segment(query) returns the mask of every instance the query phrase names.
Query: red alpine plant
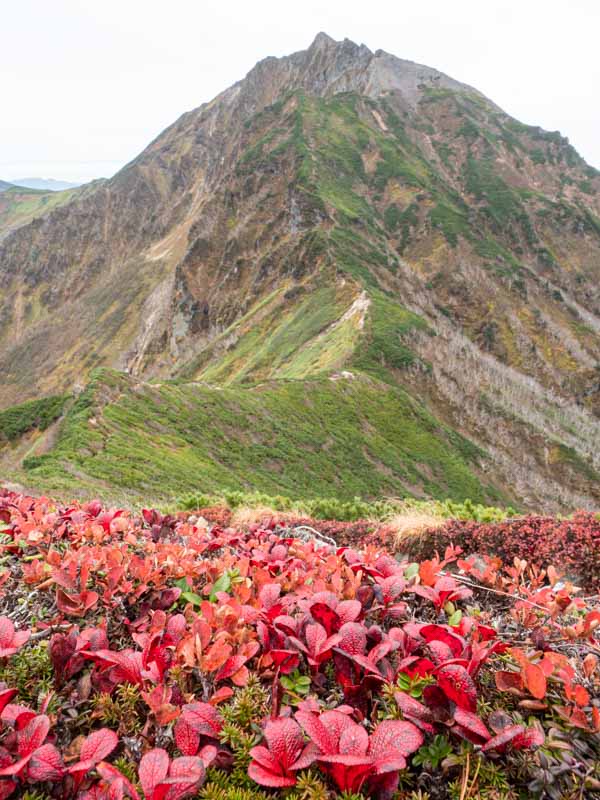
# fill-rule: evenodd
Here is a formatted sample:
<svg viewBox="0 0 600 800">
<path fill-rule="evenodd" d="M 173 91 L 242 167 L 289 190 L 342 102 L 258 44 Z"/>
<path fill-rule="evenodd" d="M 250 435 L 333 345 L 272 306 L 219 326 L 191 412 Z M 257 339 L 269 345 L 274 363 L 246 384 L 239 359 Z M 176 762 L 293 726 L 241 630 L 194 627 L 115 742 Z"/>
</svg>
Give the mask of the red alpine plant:
<svg viewBox="0 0 600 800">
<path fill-rule="evenodd" d="M 287 718 L 280 718 L 267 722 L 264 729 L 264 735 L 267 746 L 261 745 L 252 748 L 250 752 L 252 759 L 248 769 L 249 776 L 258 783 L 264 786 L 281 788 L 295 785 L 297 780 L 296 772 L 311 765 L 315 759 L 319 748 L 313 744 L 306 744 L 300 727 L 294 720 Z"/>
</svg>

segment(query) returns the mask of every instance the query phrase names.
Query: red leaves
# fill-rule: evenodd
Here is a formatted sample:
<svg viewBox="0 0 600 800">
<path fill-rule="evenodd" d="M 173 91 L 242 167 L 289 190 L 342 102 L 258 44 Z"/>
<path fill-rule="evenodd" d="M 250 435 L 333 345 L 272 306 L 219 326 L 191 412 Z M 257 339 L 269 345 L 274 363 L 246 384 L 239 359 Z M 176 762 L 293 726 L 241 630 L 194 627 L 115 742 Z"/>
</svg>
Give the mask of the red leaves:
<svg viewBox="0 0 600 800">
<path fill-rule="evenodd" d="M 143 756 L 140 762 L 138 775 L 146 800 L 179 800 L 194 793 L 205 779 L 205 765 L 201 758 L 195 757 L 185 757 L 177 758 L 171 761 L 166 751 L 161 748 L 155 748 Z"/>
<path fill-rule="evenodd" d="M 398 783 L 398 775 L 426 735 L 444 734 L 456 753 L 458 736 L 497 760 L 513 750 L 536 748 L 552 725 L 577 729 L 580 738 L 600 730 L 600 711 L 594 703 L 599 681 L 597 656 L 576 657 L 576 648 L 555 647 L 567 641 L 591 650 L 598 636 L 600 613 L 569 587 L 563 588 L 555 571 L 533 570 L 521 559 L 505 567 L 482 556 L 457 561 L 455 549 L 414 567 L 374 548 L 338 551 L 293 539 L 288 532 L 255 525 L 251 531 L 208 529 L 185 519 L 147 512 L 143 519 L 112 511 L 104 514 L 100 504 L 59 510 L 46 500 L 21 499 L 7 509 L 0 495 L 0 508 L 10 542 L 26 541 L 34 557 L 24 579 L 56 594 L 59 611 L 39 624 L 54 627 L 92 612 L 101 627 L 55 633 L 48 644 L 58 695 L 56 738 L 50 729 L 52 718 L 13 701 L 14 690 L 0 690 L 0 799 L 10 791 L 19 796 L 29 784 L 56 782 L 52 796 L 77 796 L 79 800 L 137 800 L 134 784 L 104 760 L 117 756 L 118 735 L 105 729 L 89 732 L 100 716 L 74 715 L 104 693 L 119 702 L 130 693 L 141 720 L 140 730 L 130 737 L 124 713 L 122 757 L 138 762 L 146 800 L 172 800 L 196 793 L 208 765 L 227 770 L 240 754 L 219 743 L 223 722 L 217 708 L 255 676 L 270 693 L 264 740 L 252 749 L 251 777 L 270 788 L 294 786 L 300 770 L 313 763 L 341 790 L 388 800 Z M 451 561 L 458 570 L 498 588 L 518 604 L 513 614 L 486 605 L 486 595 L 478 590 L 473 602 L 481 611 L 472 613 L 461 601 L 472 593 L 458 573 L 441 573 Z M 0 617 L 0 658 L 13 656 L 29 635 Z M 516 713 L 478 716 L 478 694 L 488 701 L 494 682 Z M 406 688 L 395 693 L 400 719 L 380 719 L 390 707 L 379 698 L 382 683 Z M 516 645 L 502 664 L 490 656 L 508 650 L 496 631 L 508 631 Z M 283 692 L 280 675 L 294 672 L 286 685 L 303 688 Z M 337 699 L 348 704 L 321 713 L 320 702 L 330 705 Z M 525 727 L 519 714 L 538 720 Z M 68 755 L 65 768 L 58 746 Z M 168 753 L 155 745 L 168 742 Z"/>
<path fill-rule="evenodd" d="M 105 759 L 118 745 L 118 737 L 113 731 L 103 728 L 89 735 L 84 742 L 81 748 L 80 755 L 80 760 L 95 763 Z"/>
<path fill-rule="evenodd" d="M 371 781 L 371 790 L 368 796 L 375 797 L 384 789 L 393 793 L 398 784 L 398 771 L 406 767 L 406 757 L 420 747 L 423 742 L 423 736 L 416 726 L 407 721 L 385 720 L 377 725 L 370 737 L 364 727 L 355 722 L 347 715 L 334 710 L 318 714 L 306 711 L 297 712 L 296 717 L 311 739 L 316 751 L 316 759 L 322 769 L 328 773 L 342 792 L 359 792 L 367 780 Z"/>
<path fill-rule="evenodd" d="M 460 708 L 473 712 L 477 709 L 477 691 L 474 682 L 464 667 L 456 664 L 444 666 L 437 672 L 437 681 L 439 686 L 448 698 L 454 702 Z"/>
<path fill-rule="evenodd" d="M 600 538 L 600 520 L 594 513 L 580 512 L 567 519 L 538 516 L 529 516 L 498 523 L 481 523 L 451 519 L 442 529 L 429 532 L 419 545 L 425 553 L 441 550 L 450 541 L 471 553 L 488 553 L 500 557 L 504 563 L 511 564 L 515 557 L 538 566 L 557 565 L 564 571 L 572 571 L 581 577 L 592 592 L 600 587 L 600 552 L 598 545 Z M 551 582 L 556 583 L 556 574 L 550 574 Z"/>
<path fill-rule="evenodd" d="M 30 636 L 30 631 L 16 631 L 13 623 L 8 617 L 0 616 L 0 658 L 6 658 L 16 653 L 28 640 Z"/>
<path fill-rule="evenodd" d="M 100 762 L 112 753 L 118 744 L 118 736 L 111 730 L 104 728 L 90 734 L 84 741 L 81 747 L 78 762 L 70 766 L 67 771 L 73 778 L 74 784 L 76 788 L 80 785 L 86 774 Z"/>
<path fill-rule="evenodd" d="M 318 668 L 325 661 L 329 660 L 332 654 L 332 648 L 339 642 L 341 638 L 339 634 L 334 634 L 328 637 L 326 629 L 320 624 L 316 623 L 307 625 L 304 633 L 305 639 L 305 643 L 294 637 L 290 637 L 290 642 L 302 652 L 306 655 L 308 663 L 311 667 Z"/>
<path fill-rule="evenodd" d="M 181 715 L 176 724 L 174 730 L 175 741 L 180 752 L 186 756 L 195 756 L 198 752 L 202 741 L 210 741 L 218 739 L 222 726 L 220 714 L 213 706 L 207 703 L 198 702 L 198 703 L 187 704 L 183 706 Z"/>
<path fill-rule="evenodd" d="M 32 712 L 25 711 L 17 712 L 15 719 L 17 729 L 16 740 L 16 752 L 17 760 L 11 763 L 7 763 L 0 768 L 0 776 L 11 776 L 20 777 L 26 773 L 33 780 L 54 780 L 61 777 L 64 772 L 60 755 L 52 744 L 43 745 L 50 729 L 50 719 L 44 714 L 36 715 Z M 34 777 L 39 775 L 48 777 Z M 33 769 L 33 778 L 30 774 Z"/>
<path fill-rule="evenodd" d="M 310 765 L 314 761 L 315 749 L 309 745 L 305 746 L 301 730 L 297 723 L 290 719 L 281 718 L 267 722 L 264 731 L 264 735 L 267 746 L 258 746 L 251 749 L 250 754 L 253 759 L 248 769 L 248 773 L 253 780 L 264 786 L 282 788 L 296 785 L 296 772 Z"/>
<path fill-rule="evenodd" d="M 85 590 L 81 592 L 72 594 L 68 594 L 59 586 L 56 587 L 56 601 L 58 609 L 63 613 L 70 616 L 82 617 L 98 603 L 99 595 L 97 592 Z"/>
<path fill-rule="evenodd" d="M 34 751 L 29 762 L 28 769 L 28 780 L 35 782 L 57 781 L 62 778 L 65 772 L 61 754 L 53 744 L 45 744 Z"/>
</svg>

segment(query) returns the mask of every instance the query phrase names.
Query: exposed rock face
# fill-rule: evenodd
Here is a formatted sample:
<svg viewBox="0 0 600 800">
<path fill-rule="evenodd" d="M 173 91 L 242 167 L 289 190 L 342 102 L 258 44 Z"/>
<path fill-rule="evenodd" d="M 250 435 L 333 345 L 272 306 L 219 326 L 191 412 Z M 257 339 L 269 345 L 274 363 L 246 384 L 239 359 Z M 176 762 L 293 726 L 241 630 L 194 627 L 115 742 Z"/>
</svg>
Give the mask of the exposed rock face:
<svg viewBox="0 0 600 800">
<path fill-rule="evenodd" d="M 439 417 L 480 444 L 490 454 L 489 477 L 531 503 L 589 504 L 597 494 L 600 392 L 600 178 L 559 135 L 519 124 L 475 90 L 432 69 L 320 33 L 307 51 L 259 62 L 246 78 L 172 125 L 115 177 L 78 190 L 70 201 L 0 240 L 0 339 L 0 405 L 67 388 L 97 365 L 115 366 L 141 378 L 182 376 L 226 382 L 297 377 L 348 366 L 385 375 L 423 400 Z M 312 338 L 283 337 L 280 322 L 301 313 L 307 296 L 326 285 L 339 297 L 351 288 L 348 304 Z M 421 331 L 391 324 L 387 303 L 410 309 L 425 321 Z M 361 314 L 350 313 L 360 297 Z M 412 355 L 400 358 L 400 346 Z"/>
</svg>

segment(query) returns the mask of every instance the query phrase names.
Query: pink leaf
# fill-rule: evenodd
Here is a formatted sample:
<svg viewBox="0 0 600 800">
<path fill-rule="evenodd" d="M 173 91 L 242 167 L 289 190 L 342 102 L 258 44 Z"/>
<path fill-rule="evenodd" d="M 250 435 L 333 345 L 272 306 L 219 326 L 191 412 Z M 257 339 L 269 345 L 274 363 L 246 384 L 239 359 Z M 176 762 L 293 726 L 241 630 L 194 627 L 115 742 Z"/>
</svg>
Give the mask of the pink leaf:
<svg viewBox="0 0 600 800">
<path fill-rule="evenodd" d="M 459 725 L 469 733 L 475 736 L 476 744 L 481 740 L 486 741 L 491 737 L 489 732 L 479 717 L 474 713 L 461 708 L 457 707 L 454 713 L 454 718 L 457 724 Z"/>
<path fill-rule="evenodd" d="M 252 761 L 248 768 L 248 775 L 257 783 L 263 786 L 277 788 L 290 787 L 296 785 L 296 779 L 294 775 L 287 776 L 279 775 L 264 768 L 257 761 Z"/>
<path fill-rule="evenodd" d="M 377 725 L 370 738 L 369 753 L 378 762 L 392 759 L 397 755 L 405 757 L 412 753 L 420 747 L 424 740 L 423 734 L 419 731 L 415 725 L 408 721 L 386 720 Z"/>
<path fill-rule="evenodd" d="M 61 779 L 65 771 L 60 753 L 54 745 L 50 744 L 46 744 L 35 750 L 29 762 L 28 769 L 28 778 L 33 781 L 56 781 Z"/>
<path fill-rule="evenodd" d="M 339 632 L 340 636 L 338 645 L 339 649 L 350 655 L 363 655 L 366 648 L 366 631 L 363 625 L 354 622 L 344 623 Z"/>
<path fill-rule="evenodd" d="M 17 749 L 20 756 L 28 756 L 43 744 L 49 731 L 50 725 L 50 719 L 45 715 L 37 715 L 21 730 L 17 733 Z"/>
<path fill-rule="evenodd" d="M 184 756 L 196 756 L 200 743 L 200 734 L 186 719 L 180 718 L 174 728 L 174 737 L 177 747 Z"/>
<path fill-rule="evenodd" d="M 167 752 L 161 748 L 155 748 L 143 756 L 140 762 L 138 774 L 143 791 L 147 798 L 151 798 L 155 787 L 167 777 L 169 766 L 169 758 Z"/>
<path fill-rule="evenodd" d="M 80 756 L 81 761 L 91 760 L 94 764 L 102 761 L 117 747 L 119 740 L 116 733 L 106 728 L 103 728 L 94 732 L 88 736 L 81 747 Z"/>
</svg>

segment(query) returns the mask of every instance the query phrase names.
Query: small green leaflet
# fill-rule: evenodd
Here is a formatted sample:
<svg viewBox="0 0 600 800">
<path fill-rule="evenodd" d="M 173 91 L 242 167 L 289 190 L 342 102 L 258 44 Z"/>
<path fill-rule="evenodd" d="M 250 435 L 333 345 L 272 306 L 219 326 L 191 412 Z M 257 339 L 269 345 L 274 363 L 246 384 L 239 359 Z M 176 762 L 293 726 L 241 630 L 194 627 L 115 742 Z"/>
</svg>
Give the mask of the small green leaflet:
<svg viewBox="0 0 600 800">
<path fill-rule="evenodd" d="M 212 603 L 217 601 L 217 592 L 229 592 L 231 585 L 231 578 L 229 572 L 225 572 L 214 584 L 209 599 Z"/>
<path fill-rule="evenodd" d="M 189 585 L 186 578 L 182 578 L 176 581 L 175 580 L 175 585 L 182 590 L 180 597 L 183 600 L 199 606 L 204 599 L 194 592 L 190 590 Z"/>
</svg>

